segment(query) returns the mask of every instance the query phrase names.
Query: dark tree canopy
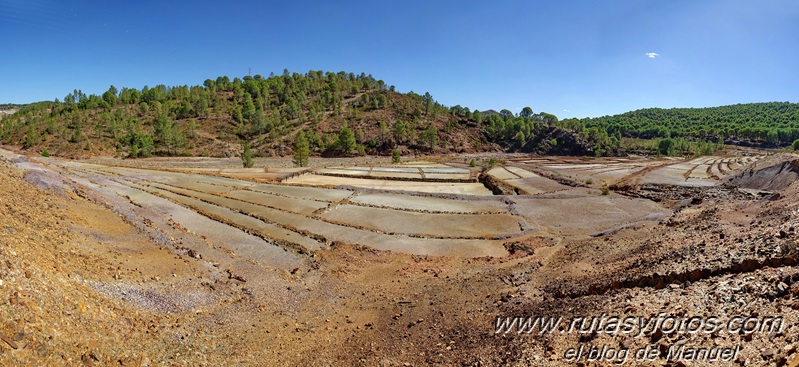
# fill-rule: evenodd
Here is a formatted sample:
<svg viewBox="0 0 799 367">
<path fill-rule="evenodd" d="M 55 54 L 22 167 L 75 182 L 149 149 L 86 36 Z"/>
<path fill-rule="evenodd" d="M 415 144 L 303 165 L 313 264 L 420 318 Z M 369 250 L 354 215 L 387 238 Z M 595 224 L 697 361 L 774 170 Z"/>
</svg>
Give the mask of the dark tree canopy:
<svg viewBox="0 0 799 367">
<path fill-rule="evenodd" d="M 520 117 L 530 117 L 533 115 L 533 111 L 531 107 L 524 107 L 519 114 Z"/>
</svg>

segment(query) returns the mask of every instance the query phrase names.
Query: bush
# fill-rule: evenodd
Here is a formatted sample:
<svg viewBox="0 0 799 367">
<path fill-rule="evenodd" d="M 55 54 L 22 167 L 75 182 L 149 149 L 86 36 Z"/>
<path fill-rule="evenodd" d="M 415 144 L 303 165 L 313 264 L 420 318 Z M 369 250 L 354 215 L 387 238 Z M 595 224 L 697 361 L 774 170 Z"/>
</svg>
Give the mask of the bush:
<svg viewBox="0 0 799 367">
<path fill-rule="evenodd" d="M 476 165 L 476 163 L 474 159 L 471 159 L 470 163 L 469 164 L 470 167 L 475 167 Z"/>
<path fill-rule="evenodd" d="M 799 139 L 793 140 L 792 147 L 794 151 L 799 150 Z"/>
<path fill-rule="evenodd" d="M 392 151 L 392 162 L 395 163 L 400 163 L 401 159 L 401 157 L 398 151 L 396 149 Z"/>
<path fill-rule="evenodd" d="M 607 185 L 605 183 L 601 188 L 601 194 L 604 195 L 609 195 L 609 189 Z"/>
<path fill-rule="evenodd" d="M 48 153 L 47 149 L 44 149 L 42 153 L 40 154 L 44 157 L 49 157 L 51 156 L 49 152 Z"/>
<path fill-rule="evenodd" d="M 663 139 L 658 142 L 658 146 L 657 150 L 660 155 L 668 156 L 673 154 L 675 143 L 672 139 L 668 138 L 667 139 Z"/>
<path fill-rule="evenodd" d="M 592 179 L 588 178 L 590 179 L 588 179 L 584 182 L 589 185 L 591 185 L 593 183 Z"/>
</svg>

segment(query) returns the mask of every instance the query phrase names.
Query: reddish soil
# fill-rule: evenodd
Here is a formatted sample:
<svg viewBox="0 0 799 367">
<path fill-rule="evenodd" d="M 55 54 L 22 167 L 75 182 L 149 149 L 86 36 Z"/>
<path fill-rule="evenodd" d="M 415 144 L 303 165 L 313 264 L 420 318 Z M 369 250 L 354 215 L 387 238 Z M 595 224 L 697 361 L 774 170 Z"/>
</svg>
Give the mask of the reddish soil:
<svg viewBox="0 0 799 367">
<path fill-rule="evenodd" d="M 545 166 L 550 163 L 575 164 L 564 159 L 511 164 L 562 184 L 565 189 L 537 194 L 482 198 L 434 196 L 460 215 L 480 215 L 481 211 L 456 209 L 486 200 L 484 207 L 507 212 L 527 222 L 530 233 L 502 240 L 507 255 L 495 257 L 434 256 L 378 250 L 370 246 L 334 242 L 273 222 L 274 228 L 315 239 L 321 248 L 269 238 L 271 230 L 251 231 L 144 190 L 156 190 L 154 178 L 165 177 L 176 180 L 156 184 L 179 186 L 177 177 L 93 166 L 80 162 L 26 158 L 3 150 L 0 167 L 0 315 L 0 366 L 209 365 L 420 366 L 424 365 L 515 366 L 609 365 L 613 362 L 566 361 L 568 349 L 594 345 L 633 350 L 651 345 L 663 354 L 651 362 L 626 361 L 626 365 L 725 365 L 770 366 L 796 365 L 799 317 L 799 255 L 796 241 L 799 222 L 799 186 L 785 178 L 749 180 L 745 190 L 736 186 L 735 176 L 750 168 L 753 177 L 794 173 L 790 168 L 771 168 L 794 160 L 797 156 L 775 156 L 757 164 L 732 168 L 723 158 L 714 163 L 726 171 L 712 186 L 645 183 L 629 174 L 617 176 L 621 183 L 606 196 L 598 193 L 599 182 L 589 184 Z M 639 337 L 590 333 L 494 333 L 497 316 L 657 316 L 660 312 L 677 316 L 715 317 L 726 321 L 738 316 L 783 317 L 785 326 L 778 332 L 692 334 L 662 333 Z M 665 350 L 678 346 L 739 348 L 731 362 L 666 361 Z M 404 204 L 401 193 L 370 192 L 371 198 L 392 208 L 420 214 L 430 210 L 419 202 L 420 193 Z M 220 198 L 236 189 L 234 179 L 212 176 L 202 188 Z M 335 204 L 345 190 L 331 191 L 321 201 Z M 294 214 L 312 219 L 315 214 L 299 206 Z M 670 163 L 649 161 L 641 166 L 663 168 Z M 638 171 L 644 176 L 658 169 Z"/>
</svg>

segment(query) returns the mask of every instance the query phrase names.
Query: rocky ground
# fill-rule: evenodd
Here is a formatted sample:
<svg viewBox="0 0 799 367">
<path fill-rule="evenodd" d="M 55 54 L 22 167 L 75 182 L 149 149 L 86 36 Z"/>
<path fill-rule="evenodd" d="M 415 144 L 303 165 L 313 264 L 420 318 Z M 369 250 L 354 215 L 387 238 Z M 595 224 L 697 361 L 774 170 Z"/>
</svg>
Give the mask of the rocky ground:
<svg viewBox="0 0 799 367">
<path fill-rule="evenodd" d="M 715 365 L 770 366 L 796 365 L 799 319 L 799 276 L 796 243 L 799 220 L 799 187 L 794 181 L 776 191 L 762 192 L 756 186 L 785 180 L 753 180 L 744 191 L 733 180 L 727 185 L 705 188 L 649 186 L 628 189 L 620 194 L 653 199 L 673 213 L 659 223 L 615 230 L 563 241 L 516 244 L 509 257 L 465 259 L 402 254 L 343 244 L 311 254 L 287 253 L 276 266 L 264 266 L 230 250 L 222 241 L 180 226 L 169 217 L 157 217 L 152 209 L 110 200 L 99 192 L 9 154 L 0 164 L 0 346 L 0 365 L 155 366 L 221 365 L 416 366 L 429 365 L 508 366 L 614 365 L 614 361 L 567 360 L 568 350 L 595 346 L 630 351 L 657 349 L 652 361 L 639 362 L 629 355 L 623 365 Z M 616 332 L 495 332 L 497 318 L 537 316 L 572 318 L 607 316 L 657 318 L 661 312 L 666 316 L 716 318 L 725 324 L 736 317 L 781 318 L 781 330 L 731 331 L 722 328 L 711 333 L 653 332 L 637 337 Z M 669 349 L 680 348 L 731 348 L 737 352 L 730 361 L 666 360 Z M 759 163 L 752 175 L 771 165 Z M 777 159 L 776 164 L 794 159 L 790 156 Z M 190 213 L 172 211 L 173 218 Z"/>
</svg>

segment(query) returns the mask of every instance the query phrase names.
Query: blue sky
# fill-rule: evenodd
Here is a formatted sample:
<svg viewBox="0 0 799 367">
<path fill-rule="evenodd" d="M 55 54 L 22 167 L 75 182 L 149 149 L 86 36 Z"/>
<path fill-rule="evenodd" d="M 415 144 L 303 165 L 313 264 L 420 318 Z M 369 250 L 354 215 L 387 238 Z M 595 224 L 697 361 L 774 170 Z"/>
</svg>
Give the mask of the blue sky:
<svg viewBox="0 0 799 367">
<path fill-rule="evenodd" d="M 764 101 L 799 101 L 799 2 L 791 0 L 736 0 L 492 1 L 203 1 L 108 1 L 0 0 L 0 103 L 23 103 L 60 98 L 75 89 L 99 95 L 110 86 L 140 88 L 145 85 L 193 85 L 221 75 L 245 76 L 251 67 L 253 74 L 281 73 L 284 68 L 303 73 L 309 70 L 342 71 L 371 74 L 402 91 L 429 92 L 441 103 L 483 110 L 507 108 L 517 113 L 524 105 L 565 118 L 613 114 L 646 107 L 698 107 Z"/>
</svg>

